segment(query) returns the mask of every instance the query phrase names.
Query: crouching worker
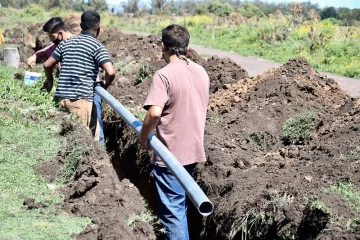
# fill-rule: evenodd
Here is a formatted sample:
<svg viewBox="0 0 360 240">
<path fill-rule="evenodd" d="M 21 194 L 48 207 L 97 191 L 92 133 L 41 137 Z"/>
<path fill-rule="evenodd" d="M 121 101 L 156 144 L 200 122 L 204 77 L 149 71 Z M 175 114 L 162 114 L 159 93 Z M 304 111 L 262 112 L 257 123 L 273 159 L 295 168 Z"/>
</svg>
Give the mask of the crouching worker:
<svg viewBox="0 0 360 240">
<path fill-rule="evenodd" d="M 148 111 L 145 117 L 141 133 L 138 140 L 145 149 L 149 149 L 147 142 L 149 134 L 156 128 L 157 136 L 191 175 L 197 163 L 206 161 L 204 147 L 204 132 L 205 126 L 210 84 L 209 77 L 203 67 L 193 62 L 185 57 L 188 48 L 190 36 L 186 28 L 178 25 L 170 25 L 162 31 L 162 46 L 163 58 L 168 64 L 154 74 L 151 86 L 146 100 L 144 106 Z M 153 159 L 153 170 L 157 193 L 157 212 L 162 225 L 165 229 L 165 240 L 189 240 L 187 218 L 187 210 L 186 195 L 182 187 L 175 177 L 167 168 L 158 156 L 154 152 Z"/>
<path fill-rule="evenodd" d="M 37 62 L 41 61 L 45 61 L 50 58 L 54 51 L 61 41 L 66 40 L 73 36 L 66 25 L 61 18 L 57 17 L 53 17 L 46 22 L 43 26 L 43 31 L 47 33 L 50 39 L 53 43 L 45 48 L 38 51 L 26 60 L 26 64 L 31 67 L 35 66 Z M 96 107 L 97 113 L 97 119 L 99 122 L 99 142 L 104 144 L 105 140 L 102 121 L 101 112 L 101 106 L 102 100 L 100 96 L 95 93 L 94 98 L 94 103 Z M 100 78 L 97 76 L 97 82 L 100 82 Z M 58 65 L 59 69 L 61 68 L 60 62 Z"/>
<path fill-rule="evenodd" d="M 85 11 L 81 17 L 81 25 L 82 31 L 79 35 L 73 36 L 60 42 L 51 56 L 44 64 L 46 79 L 42 88 L 50 92 L 53 86 L 53 77 L 52 70 L 55 65 L 60 62 L 61 66 L 59 79 L 54 98 L 58 98 L 60 106 L 69 112 L 73 113 L 79 117 L 83 124 L 89 127 L 93 132 L 95 140 L 99 142 L 100 134 L 99 123 L 96 116 L 97 115 L 96 108 L 93 104 L 94 92 L 94 88 L 100 67 L 105 70 L 105 81 L 101 83 L 106 89 L 115 78 L 115 70 L 113 66 L 108 52 L 104 45 L 96 39 L 100 31 L 100 15 L 94 11 Z"/>
</svg>

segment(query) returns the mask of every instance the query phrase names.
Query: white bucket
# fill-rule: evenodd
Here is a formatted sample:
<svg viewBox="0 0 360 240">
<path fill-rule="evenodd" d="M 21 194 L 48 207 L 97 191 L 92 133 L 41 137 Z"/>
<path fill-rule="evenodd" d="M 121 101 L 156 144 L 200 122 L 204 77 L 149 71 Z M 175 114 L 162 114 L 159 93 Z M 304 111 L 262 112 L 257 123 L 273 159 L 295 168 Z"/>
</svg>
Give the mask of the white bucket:
<svg viewBox="0 0 360 240">
<path fill-rule="evenodd" d="M 25 85 L 29 85 L 35 82 L 39 79 L 40 79 L 42 75 L 41 73 L 33 72 L 26 71 L 25 74 L 24 79 L 24 83 Z"/>
<path fill-rule="evenodd" d="M 18 68 L 20 63 L 20 58 L 19 53 L 17 48 L 4 48 L 3 50 L 4 60 L 4 64 L 5 66 Z"/>
</svg>

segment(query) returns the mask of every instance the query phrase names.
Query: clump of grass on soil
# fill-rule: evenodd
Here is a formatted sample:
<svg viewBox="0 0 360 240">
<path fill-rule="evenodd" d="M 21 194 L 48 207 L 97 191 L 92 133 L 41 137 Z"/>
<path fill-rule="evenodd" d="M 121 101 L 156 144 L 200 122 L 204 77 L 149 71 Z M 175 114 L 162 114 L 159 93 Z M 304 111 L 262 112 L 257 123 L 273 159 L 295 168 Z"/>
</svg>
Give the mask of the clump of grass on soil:
<svg viewBox="0 0 360 240">
<path fill-rule="evenodd" d="M 80 144 L 75 140 L 68 150 L 67 148 L 64 155 L 65 156 L 62 169 L 62 182 L 67 183 L 71 178 L 75 172 L 78 166 L 80 161 L 83 157 L 85 155 L 89 153 L 89 149 L 87 147 L 83 146 Z"/>
<path fill-rule="evenodd" d="M 358 212 L 360 212 L 360 192 L 350 183 L 339 183 L 339 184 L 331 186 L 329 189 L 330 192 L 337 193 L 343 196 L 345 200 L 346 201 Z"/>
<path fill-rule="evenodd" d="M 295 116 L 289 119 L 284 123 L 283 130 L 283 141 L 287 143 L 291 143 L 295 144 L 309 139 L 313 130 L 315 130 L 318 125 L 320 121 L 316 113 L 312 111 L 308 111 L 303 113 L 295 115 Z"/>
</svg>

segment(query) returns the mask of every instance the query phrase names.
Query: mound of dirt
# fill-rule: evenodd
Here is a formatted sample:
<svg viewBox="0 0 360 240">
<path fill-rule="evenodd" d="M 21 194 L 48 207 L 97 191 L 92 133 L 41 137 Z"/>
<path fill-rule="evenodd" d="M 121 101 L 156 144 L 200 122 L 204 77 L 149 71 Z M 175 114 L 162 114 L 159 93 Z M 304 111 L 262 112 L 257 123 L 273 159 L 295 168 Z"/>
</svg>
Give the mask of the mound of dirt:
<svg viewBox="0 0 360 240">
<path fill-rule="evenodd" d="M 81 14 L 79 13 L 72 13 L 68 15 L 66 15 L 63 19 L 63 20 L 68 27 L 69 27 L 69 31 L 74 34 L 79 34 L 81 31 L 80 22 L 81 24 Z"/>
<path fill-rule="evenodd" d="M 85 154 L 81 159 L 74 174 L 65 188 L 62 190 L 65 201 L 63 207 L 65 214 L 91 218 L 92 223 L 81 233 L 77 237 L 77 239 L 145 239 L 156 239 L 153 227 L 150 223 L 134 219 L 130 228 L 127 219 L 147 212 L 146 205 L 140 200 L 142 198 L 139 192 L 129 180 L 117 175 L 107 153 L 103 147 L 93 141 L 92 136 L 81 127 L 64 119 L 64 123 L 60 134 L 62 137 L 62 150 L 57 158 L 54 162 L 58 163 L 61 157 L 63 163 L 66 156 L 70 152 L 74 150 L 74 146 L 78 146 L 84 148 Z M 39 167 L 38 172 L 48 176 L 50 172 L 49 169 Z M 56 167 L 53 173 L 59 176 L 59 171 L 62 168 Z"/>
<path fill-rule="evenodd" d="M 359 166 L 356 162 L 356 152 L 360 143 L 359 132 L 359 104 L 342 91 L 334 80 L 320 76 L 305 59 L 294 59 L 279 68 L 271 70 L 255 78 L 243 79 L 234 84 L 227 84 L 211 96 L 210 108 L 205 135 L 206 151 L 208 159 L 206 165 L 199 165 L 196 171 L 197 180 L 215 205 L 215 211 L 212 216 L 202 220 L 195 211 L 190 211 L 191 235 L 194 239 L 278 239 L 288 239 L 291 235 L 296 239 L 328 239 L 335 236 L 353 240 L 359 233 L 356 229 L 348 230 L 343 222 L 334 223 L 334 216 L 325 209 L 316 206 L 317 201 L 324 203 L 333 212 L 341 212 L 341 217 L 349 221 L 360 216 L 337 193 L 319 194 L 336 183 L 350 180 L 357 189 L 360 185 L 358 176 Z M 149 164 L 150 155 L 139 148 L 136 135 L 126 128 L 120 132 L 111 135 L 112 130 L 107 130 L 112 137 L 109 142 L 111 149 L 117 149 L 117 161 L 132 162 L 133 166 L 127 165 L 141 192 L 146 192 L 148 182 L 152 181 Z M 286 120 L 308 110 L 316 112 L 321 122 L 314 131 L 309 140 L 293 145 L 282 142 L 282 127 Z M 106 125 L 110 127 L 120 123 L 119 119 L 105 120 Z M 144 194 L 149 202 L 153 201 L 153 195 Z M 346 207 L 347 211 L 341 211 L 340 206 Z M 137 95 L 147 87 L 142 86 Z"/>
</svg>

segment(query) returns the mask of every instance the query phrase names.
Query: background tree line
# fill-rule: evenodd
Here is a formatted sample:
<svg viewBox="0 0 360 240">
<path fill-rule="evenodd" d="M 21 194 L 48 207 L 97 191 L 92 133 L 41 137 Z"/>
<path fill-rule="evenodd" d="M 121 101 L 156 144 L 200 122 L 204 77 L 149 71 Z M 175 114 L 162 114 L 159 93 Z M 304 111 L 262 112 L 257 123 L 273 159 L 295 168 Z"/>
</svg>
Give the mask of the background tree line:
<svg viewBox="0 0 360 240">
<path fill-rule="evenodd" d="M 108 6 L 105 0 L 0 0 L 1 7 L 23 8 L 31 4 L 36 4 L 46 9 L 58 8 L 67 10 L 82 11 L 93 9 L 99 11 L 109 10 L 115 13 L 121 8 L 121 13 L 131 13 L 137 16 L 152 14 L 161 15 L 193 15 L 197 14 L 212 15 L 223 17 L 236 12 L 248 18 L 255 17 L 262 17 L 279 13 L 279 9 L 285 15 L 292 12 L 292 8 L 290 4 L 286 4 L 270 3 L 257 0 L 251 2 L 238 0 L 160 0 L 151 0 L 150 4 L 142 0 L 129 0 L 116 6 Z M 310 13 L 316 11 L 321 17 L 321 19 L 329 19 L 337 24 L 351 26 L 349 25 L 359 24 L 360 20 L 360 9 L 339 8 L 329 7 L 321 9 L 318 5 L 310 2 L 302 2 L 302 13 L 306 19 Z"/>
<path fill-rule="evenodd" d="M 109 8 L 105 0 L 50 0 L 0 0 L 1 7 L 24 8 L 32 4 L 36 4 L 46 9 L 47 10 L 55 8 L 58 8 L 66 10 L 82 11 L 89 10 L 105 11 Z"/>
</svg>

